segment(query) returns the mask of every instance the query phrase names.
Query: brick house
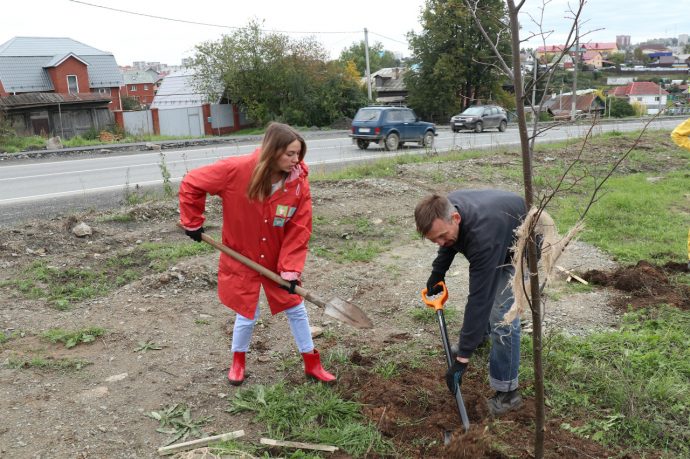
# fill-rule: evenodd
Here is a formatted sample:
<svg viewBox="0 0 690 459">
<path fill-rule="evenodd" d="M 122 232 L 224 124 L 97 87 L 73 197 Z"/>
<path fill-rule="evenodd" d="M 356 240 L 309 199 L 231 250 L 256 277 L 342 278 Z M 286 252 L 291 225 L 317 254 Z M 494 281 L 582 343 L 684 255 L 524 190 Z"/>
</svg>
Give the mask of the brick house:
<svg viewBox="0 0 690 459">
<path fill-rule="evenodd" d="M 100 129 L 113 118 L 113 111 L 121 110 L 120 91 L 122 78 L 113 55 L 68 38 L 60 37 L 16 37 L 0 45 L 0 106 L 20 134 L 63 135 L 67 138 L 95 128 Z"/>
<path fill-rule="evenodd" d="M 134 98 L 141 104 L 145 106 L 150 106 L 154 98 L 158 84 L 161 79 L 156 71 L 152 69 L 144 70 L 122 70 L 124 84 L 121 90 L 121 95 Z"/>
</svg>

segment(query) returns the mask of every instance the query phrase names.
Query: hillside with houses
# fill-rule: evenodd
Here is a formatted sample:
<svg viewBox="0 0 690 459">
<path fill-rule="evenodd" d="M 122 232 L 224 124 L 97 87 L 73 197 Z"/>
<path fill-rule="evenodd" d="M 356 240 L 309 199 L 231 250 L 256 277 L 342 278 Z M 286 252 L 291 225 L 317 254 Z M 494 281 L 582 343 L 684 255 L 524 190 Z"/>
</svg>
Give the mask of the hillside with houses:
<svg viewBox="0 0 690 459">
<path fill-rule="evenodd" d="M 142 61 L 123 66 L 117 65 L 117 56 L 69 38 L 43 37 L 15 37 L 0 45 L 0 113 L 18 136 L 59 136 L 63 139 L 79 136 L 89 136 L 112 127 L 130 135 L 207 136 L 222 136 L 254 125 L 241 106 L 225 97 L 221 81 L 215 83 L 217 96 L 212 98 L 203 90 L 188 59 L 176 66 Z M 541 117 L 557 119 L 594 116 L 618 116 L 618 111 L 611 108 L 625 103 L 631 106 L 635 116 L 690 113 L 688 89 L 690 50 L 687 33 L 674 38 L 632 45 L 630 36 L 617 36 L 615 42 L 583 42 L 567 48 L 561 44 L 546 45 L 524 51 L 521 56 L 522 68 L 526 78 L 555 66 L 555 77 L 548 94 L 541 94 Z M 362 74 L 360 83 L 363 91 L 370 84 L 373 103 L 387 105 L 409 105 L 406 74 L 417 71 L 402 59 L 397 66 L 371 69 L 370 75 Z M 353 116 L 354 107 L 340 114 L 346 119 Z M 576 72 L 579 80 L 576 86 L 572 83 Z"/>
</svg>

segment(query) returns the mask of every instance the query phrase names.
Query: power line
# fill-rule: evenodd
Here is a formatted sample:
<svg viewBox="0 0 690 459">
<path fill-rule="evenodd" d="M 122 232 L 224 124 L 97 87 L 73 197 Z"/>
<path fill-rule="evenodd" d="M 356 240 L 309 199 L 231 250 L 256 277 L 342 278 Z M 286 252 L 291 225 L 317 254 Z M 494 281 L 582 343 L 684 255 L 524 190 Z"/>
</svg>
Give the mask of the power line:
<svg viewBox="0 0 690 459">
<path fill-rule="evenodd" d="M 373 35 L 375 35 L 383 38 L 389 40 L 402 44 L 407 45 L 409 45 L 409 43 L 405 41 L 405 42 L 388 37 L 377 33 L 372 31 L 368 31 Z"/>
<path fill-rule="evenodd" d="M 144 13 L 110 7 L 82 1 L 78 0 L 69 0 L 72 2 L 84 5 L 108 10 L 127 14 L 152 18 L 161 20 L 198 25 L 220 28 L 241 30 L 243 27 L 232 26 L 200 22 L 186 20 L 166 17 Z M 276 32 L 290 34 L 346 34 L 359 33 L 362 31 L 288 31 L 278 30 L 258 29 L 264 32 Z"/>
</svg>

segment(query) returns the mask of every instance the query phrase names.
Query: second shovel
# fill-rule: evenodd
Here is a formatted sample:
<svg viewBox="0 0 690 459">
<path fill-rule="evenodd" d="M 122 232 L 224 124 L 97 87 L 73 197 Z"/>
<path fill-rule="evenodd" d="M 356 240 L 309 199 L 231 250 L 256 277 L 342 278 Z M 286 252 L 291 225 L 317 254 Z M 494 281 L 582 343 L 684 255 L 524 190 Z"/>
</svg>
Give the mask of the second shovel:
<svg viewBox="0 0 690 459">
<path fill-rule="evenodd" d="M 425 287 L 421 293 L 422 299 L 427 306 L 434 309 L 436 313 L 439 325 L 440 331 L 448 368 L 452 367 L 452 355 L 447 334 L 447 330 L 443 311 L 444 305 L 448 298 L 448 292 L 444 282 L 439 282 L 443 289 L 441 294 L 431 298 L 427 297 L 427 290 Z M 459 385 L 454 393 L 460 417 L 466 433 L 469 429 L 469 421 Z"/>
</svg>

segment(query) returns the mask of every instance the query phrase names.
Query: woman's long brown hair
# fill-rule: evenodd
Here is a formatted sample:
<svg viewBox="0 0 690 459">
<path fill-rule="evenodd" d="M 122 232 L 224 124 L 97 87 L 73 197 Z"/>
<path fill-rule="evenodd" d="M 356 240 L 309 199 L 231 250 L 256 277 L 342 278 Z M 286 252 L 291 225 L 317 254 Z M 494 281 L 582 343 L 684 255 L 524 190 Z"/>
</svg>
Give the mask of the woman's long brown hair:
<svg viewBox="0 0 690 459">
<path fill-rule="evenodd" d="M 255 200 L 262 201 L 270 195 L 271 189 L 271 174 L 273 166 L 275 162 L 291 143 L 298 139 L 301 145 L 299 156 L 301 162 L 306 154 L 306 144 L 302 136 L 295 130 L 291 127 L 285 124 L 275 122 L 271 122 L 267 128 L 262 143 L 259 160 L 255 167 L 250 180 L 247 191 L 247 195 L 250 200 Z"/>
</svg>

